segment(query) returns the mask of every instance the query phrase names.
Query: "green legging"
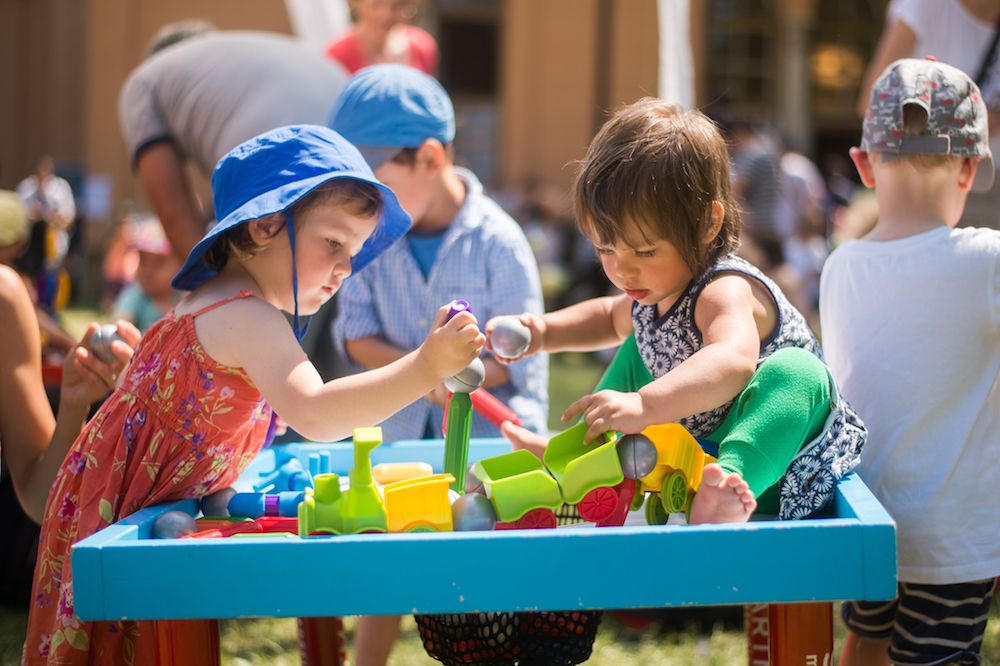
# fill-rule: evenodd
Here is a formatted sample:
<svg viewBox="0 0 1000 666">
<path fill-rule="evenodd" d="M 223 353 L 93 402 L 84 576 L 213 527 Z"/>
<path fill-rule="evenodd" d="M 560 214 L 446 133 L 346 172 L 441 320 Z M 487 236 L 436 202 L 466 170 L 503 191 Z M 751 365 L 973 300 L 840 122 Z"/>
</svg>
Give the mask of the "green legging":
<svg viewBox="0 0 1000 666">
<path fill-rule="evenodd" d="M 703 438 L 719 443 L 719 464 L 724 470 L 740 473 L 757 497 L 760 513 L 778 513 L 777 482 L 801 448 L 821 434 L 831 410 L 831 381 L 828 371 L 814 354 L 799 348 L 785 348 L 775 352 L 760 364 L 746 387 L 737 398 L 727 417 L 717 429 Z M 624 342 L 594 390 L 610 389 L 626 392 L 635 391 L 654 380 L 642 361 L 633 335 Z"/>
</svg>

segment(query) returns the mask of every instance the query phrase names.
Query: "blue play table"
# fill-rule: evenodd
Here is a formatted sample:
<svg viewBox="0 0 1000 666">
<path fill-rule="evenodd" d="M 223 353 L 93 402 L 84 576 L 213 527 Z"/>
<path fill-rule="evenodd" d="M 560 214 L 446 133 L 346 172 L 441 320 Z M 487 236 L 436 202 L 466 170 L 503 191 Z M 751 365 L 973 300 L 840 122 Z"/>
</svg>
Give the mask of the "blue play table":
<svg viewBox="0 0 1000 666">
<path fill-rule="evenodd" d="M 623 608 L 733 604 L 792 604 L 850 599 L 884 600 L 895 596 L 895 524 L 861 481 L 854 474 L 840 482 L 834 503 L 817 517 L 799 521 L 756 520 L 747 524 L 592 527 L 484 532 L 390 534 L 298 538 L 277 536 L 205 540 L 151 540 L 154 518 L 174 508 L 197 515 L 197 501 L 189 500 L 145 509 L 81 541 L 72 551 L 76 612 L 82 619 L 205 619 L 262 616 L 319 617 L 367 614 L 457 613 L 475 611 Z M 381 445 L 372 453 L 372 463 L 425 461 L 441 472 L 444 440 L 421 440 Z M 328 452 L 334 472 L 346 474 L 353 462 L 349 443 L 283 445 L 307 467 L 309 453 Z M 244 472 L 236 489 L 249 491 L 255 481 L 275 467 L 274 451 L 266 450 Z M 504 439 L 472 439 L 469 462 L 510 451 Z"/>
</svg>

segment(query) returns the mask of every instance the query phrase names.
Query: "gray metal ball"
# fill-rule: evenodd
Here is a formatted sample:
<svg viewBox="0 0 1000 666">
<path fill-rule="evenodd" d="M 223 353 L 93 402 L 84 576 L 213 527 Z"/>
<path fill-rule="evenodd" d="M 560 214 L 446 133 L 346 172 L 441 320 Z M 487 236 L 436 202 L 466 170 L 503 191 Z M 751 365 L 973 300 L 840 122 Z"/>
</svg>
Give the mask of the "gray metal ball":
<svg viewBox="0 0 1000 666">
<path fill-rule="evenodd" d="M 503 317 L 497 322 L 490 335 L 490 343 L 496 355 L 502 358 L 509 359 L 517 358 L 526 352 L 531 342 L 531 330 L 516 317 Z"/>
<path fill-rule="evenodd" d="M 453 393 L 472 393 L 481 387 L 485 380 L 485 367 L 481 359 L 476 358 L 463 370 L 452 377 L 446 379 L 444 383 L 447 389 Z"/>
<path fill-rule="evenodd" d="M 200 505 L 201 510 L 204 516 L 219 517 L 229 517 L 230 513 L 228 507 L 229 503 L 233 496 L 237 494 L 233 488 L 228 487 L 201 498 Z"/>
<path fill-rule="evenodd" d="M 657 462 L 657 452 L 655 446 L 649 438 L 641 434 L 625 435 L 617 441 L 616 447 L 624 476 L 629 479 L 641 479 L 653 471 Z"/>
<path fill-rule="evenodd" d="M 185 512 L 176 510 L 165 512 L 154 521 L 152 536 L 159 539 L 174 538 L 197 532 L 198 528 L 194 518 Z"/>
<path fill-rule="evenodd" d="M 472 493 L 485 494 L 485 488 L 483 483 L 475 473 L 475 463 L 471 463 L 468 467 L 466 477 L 466 484 L 465 493 Z"/>
<path fill-rule="evenodd" d="M 489 499 L 483 495 L 476 493 L 469 493 L 464 495 L 452 504 L 453 522 L 453 531 L 490 531 L 494 529 L 497 521 L 494 509 Z"/>
<path fill-rule="evenodd" d="M 91 337 L 89 345 L 91 352 L 99 359 L 107 363 L 112 363 L 118 359 L 111 350 L 111 343 L 115 340 L 126 342 L 125 338 L 118 332 L 117 325 L 113 324 L 107 324 L 100 327 Z"/>
</svg>

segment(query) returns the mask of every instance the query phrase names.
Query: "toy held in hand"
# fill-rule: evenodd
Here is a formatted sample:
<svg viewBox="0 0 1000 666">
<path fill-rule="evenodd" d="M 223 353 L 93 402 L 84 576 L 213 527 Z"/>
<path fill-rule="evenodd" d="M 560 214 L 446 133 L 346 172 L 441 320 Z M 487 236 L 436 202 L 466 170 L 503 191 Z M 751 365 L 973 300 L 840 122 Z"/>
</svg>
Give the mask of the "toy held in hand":
<svg viewBox="0 0 1000 666">
<path fill-rule="evenodd" d="M 114 363 L 117 359 L 111 349 L 111 343 L 116 340 L 120 341 L 127 344 L 125 338 L 118 332 L 118 328 L 116 324 L 107 324 L 101 326 L 91 337 L 89 345 L 91 352 L 99 359 L 107 363 Z"/>
<path fill-rule="evenodd" d="M 476 358 L 462 371 L 444 381 L 445 386 L 451 393 L 464 393 L 468 394 L 473 392 L 482 387 L 485 380 L 486 371 L 482 359 Z"/>
<path fill-rule="evenodd" d="M 157 518 L 153 525 L 152 536 L 159 539 L 176 538 L 186 535 L 198 532 L 198 528 L 194 518 L 185 512 L 176 510 L 166 512 Z"/>
<path fill-rule="evenodd" d="M 518 358 L 526 352 L 531 342 L 531 330 L 516 317 L 512 316 L 499 319 L 490 334 L 490 343 L 496 355 L 505 359 L 511 359 Z"/>
</svg>

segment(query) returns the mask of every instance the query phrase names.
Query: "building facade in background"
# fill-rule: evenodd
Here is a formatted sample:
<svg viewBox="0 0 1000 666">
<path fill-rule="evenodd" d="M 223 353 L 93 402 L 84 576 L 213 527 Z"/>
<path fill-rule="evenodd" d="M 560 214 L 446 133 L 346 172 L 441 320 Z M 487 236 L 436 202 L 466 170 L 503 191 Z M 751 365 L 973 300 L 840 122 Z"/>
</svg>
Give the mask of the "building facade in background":
<svg viewBox="0 0 1000 666">
<path fill-rule="evenodd" d="M 659 44 L 656 0 L 423 0 L 415 21 L 436 37 L 442 55 L 439 79 L 454 99 L 458 124 L 455 156 L 494 188 L 515 186 L 533 179 L 566 189 L 577 161 L 610 111 L 645 96 L 657 96 Z M 125 211 L 147 208 L 144 192 L 132 173 L 118 127 L 117 102 L 121 84 L 143 57 L 149 40 L 163 24 L 188 18 L 206 18 L 222 28 L 293 32 L 284 0 L 0 0 L 0 187 L 9 189 L 30 172 L 40 155 L 53 155 L 59 174 L 71 181 L 80 203 L 82 254 L 88 258 L 81 285 L 84 296 L 100 292 L 100 252 Z M 884 22 L 885 0 L 689 0 L 696 106 L 713 116 L 726 104 L 748 119 L 766 124 L 779 136 L 823 165 L 826 155 L 843 155 L 860 137 L 860 122 L 854 110 L 858 86 Z M 190 174 L 206 206 L 210 205 L 210 187 L 195 173 Z"/>
</svg>

